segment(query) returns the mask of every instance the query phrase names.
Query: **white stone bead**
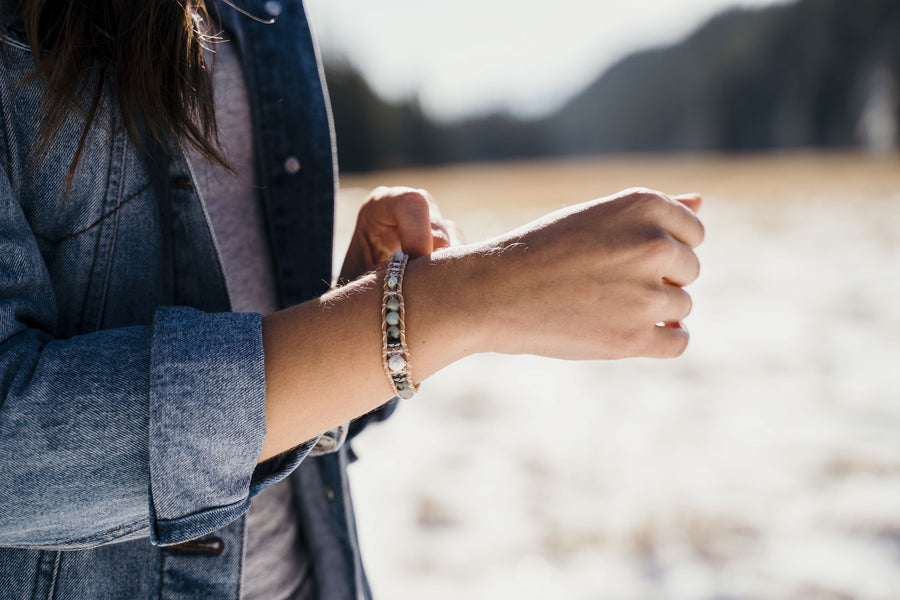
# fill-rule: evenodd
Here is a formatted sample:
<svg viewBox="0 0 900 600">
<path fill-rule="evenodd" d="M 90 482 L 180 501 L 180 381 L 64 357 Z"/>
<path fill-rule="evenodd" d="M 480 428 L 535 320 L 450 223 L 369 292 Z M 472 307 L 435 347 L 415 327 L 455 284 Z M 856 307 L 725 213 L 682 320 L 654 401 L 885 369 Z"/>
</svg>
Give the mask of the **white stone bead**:
<svg viewBox="0 0 900 600">
<path fill-rule="evenodd" d="M 397 276 L 393 275 L 392 275 L 388 278 L 387 282 L 388 288 L 392 290 L 396 288 L 399 283 L 399 280 Z"/>
<path fill-rule="evenodd" d="M 390 297 L 387 301 L 385 305 L 389 311 L 399 311 L 400 307 L 400 303 L 398 299 L 394 297 Z"/>
<path fill-rule="evenodd" d="M 403 356 L 398 354 L 391 356 L 388 360 L 388 366 L 392 372 L 397 372 L 402 371 L 405 367 L 407 363 Z"/>
<path fill-rule="evenodd" d="M 392 311 L 386 313 L 385 320 L 386 324 L 394 326 L 399 325 L 400 321 L 400 315 L 396 312 Z"/>
</svg>

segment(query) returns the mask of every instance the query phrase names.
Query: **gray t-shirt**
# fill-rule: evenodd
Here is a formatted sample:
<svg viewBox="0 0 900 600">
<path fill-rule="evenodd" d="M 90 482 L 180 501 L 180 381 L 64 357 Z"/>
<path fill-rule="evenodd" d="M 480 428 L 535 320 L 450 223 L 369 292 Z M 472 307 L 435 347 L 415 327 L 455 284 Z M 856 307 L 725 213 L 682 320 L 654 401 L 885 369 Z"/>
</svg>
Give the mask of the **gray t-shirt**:
<svg viewBox="0 0 900 600">
<path fill-rule="evenodd" d="M 220 255 L 233 311 L 271 313 L 277 309 L 277 294 L 263 212 L 256 192 L 250 110 L 240 62 L 234 44 L 226 41 L 215 45 L 207 57 L 212 69 L 217 121 L 220 139 L 225 155 L 236 171 L 232 173 L 192 152 L 191 159 L 195 177 L 209 214 Z M 243 600 L 313 600 L 315 593 L 314 580 L 303 541 L 298 510 L 290 482 L 286 479 L 254 496 L 246 518 L 245 558 L 241 586 Z"/>
</svg>

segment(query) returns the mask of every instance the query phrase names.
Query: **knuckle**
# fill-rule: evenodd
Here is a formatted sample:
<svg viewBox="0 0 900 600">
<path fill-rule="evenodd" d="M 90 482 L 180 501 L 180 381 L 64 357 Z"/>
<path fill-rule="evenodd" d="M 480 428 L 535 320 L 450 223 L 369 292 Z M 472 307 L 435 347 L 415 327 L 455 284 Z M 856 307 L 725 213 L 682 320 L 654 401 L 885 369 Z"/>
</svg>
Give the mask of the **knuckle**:
<svg viewBox="0 0 900 600">
<path fill-rule="evenodd" d="M 662 314 L 664 314 L 666 308 L 669 304 L 670 300 L 669 294 L 663 285 L 655 285 L 649 293 L 649 308 L 653 311 L 654 321 Z"/>
<path fill-rule="evenodd" d="M 623 197 L 634 209 L 646 214 L 650 215 L 654 214 L 663 208 L 668 202 L 667 198 L 659 192 L 646 188 L 632 188 L 623 192 Z"/>
<path fill-rule="evenodd" d="M 428 201 L 427 197 L 423 190 L 417 189 L 405 188 L 402 192 L 402 197 L 407 201 L 413 203 L 419 204 L 423 204 L 427 205 Z"/>
<path fill-rule="evenodd" d="M 372 190 L 366 199 L 363 203 L 361 208 L 366 209 L 372 209 L 377 207 L 387 199 L 390 195 L 390 188 L 383 186 L 379 186 Z"/>
<path fill-rule="evenodd" d="M 642 323 L 648 320 L 655 322 L 665 312 L 664 310 L 668 302 L 668 294 L 660 285 L 652 284 L 645 287 L 633 298 L 630 304 L 635 311 L 634 316 L 637 322 Z"/>
<path fill-rule="evenodd" d="M 645 257 L 654 263 L 661 262 L 668 264 L 676 258 L 678 250 L 675 240 L 666 231 L 661 228 L 655 228 L 648 233 L 643 243 L 644 253 Z"/>
<path fill-rule="evenodd" d="M 413 190 L 428 202 L 430 203 L 434 202 L 434 198 L 431 195 L 426 189 L 422 188 L 417 188 Z"/>
<path fill-rule="evenodd" d="M 619 195 L 623 197 L 630 198 L 634 200 L 647 197 L 658 196 L 659 193 L 649 188 L 641 186 L 635 186 L 622 191 Z"/>
<path fill-rule="evenodd" d="M 396 198 L 398 202 L 402 203 L 404 210 L 414 211 L 417 214 L 429 214 L 430 210 L 430 204 L 426 195 L 420 190 L 415 190 L 406 188 L 402 193 L 398 194 Z"/>
</svg>

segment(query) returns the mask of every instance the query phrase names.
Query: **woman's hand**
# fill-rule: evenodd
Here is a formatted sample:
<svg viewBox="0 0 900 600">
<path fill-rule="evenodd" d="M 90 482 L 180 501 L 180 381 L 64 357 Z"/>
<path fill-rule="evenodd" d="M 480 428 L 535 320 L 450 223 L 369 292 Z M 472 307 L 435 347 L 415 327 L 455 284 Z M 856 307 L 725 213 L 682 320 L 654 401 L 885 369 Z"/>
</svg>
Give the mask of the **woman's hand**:
<svg viewBox="0 0 900 600">
<path fill-rule="evenodd" d="M 697 279 L 700 264 L 693 250 L 704 238 L 704 228 L 695 215 L 702 200 L 696 195 L 672 197 L 647 189 L 633 189 L 605 198 L 565 208 L 498 238 L 450 253 L 461 260 L 443 277 L 449 286 L 440 306 L 426 307 L 427 311 L 462 309 L 455 315 L 457 335 L 476 336 L 465 343 L 466 351 L 495 351 L 505 353 L 529 353 L 568 359 L 610 359 L 636 356 L 669 357 L 682 354 L 690 337 L 681 322 L 691 310 L 691 298 L 682 288 Z M 414 331 L 419 313 L 416 307 L 416 268 L 408 275 L 409 330 Z M 432 264 L 438 268 L 442 260 L 436 254 Z"/>
<path fill-rule="evenodd" d="M 414 258 L 431 254 L 434 250 L 447 247 L 456 242 L 459 235 L 453 222 L 443 219 L 437 206 L 427 191 L 405 187 L 381 187 L 374 189 L 360 209 L 354 233 L 343 264 L 339 282 L 348 282 L 370 270 L 377 264 L 386 260 L 396 251 L 401 250 Z"/>
</svg>

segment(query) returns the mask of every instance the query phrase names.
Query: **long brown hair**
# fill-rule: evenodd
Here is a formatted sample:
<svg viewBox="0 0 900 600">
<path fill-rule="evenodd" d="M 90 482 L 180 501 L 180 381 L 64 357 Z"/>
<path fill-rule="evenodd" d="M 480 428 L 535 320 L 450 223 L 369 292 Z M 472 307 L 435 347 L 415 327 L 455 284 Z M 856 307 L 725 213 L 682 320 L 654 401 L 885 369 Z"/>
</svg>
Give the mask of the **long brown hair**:
<svg viewBox="0 0 900 600">
<path fill-rule="evenodd" d="M 45 116 L 36 145 L 38 156 L 42 155 L 57 136 L 70 113 L 74 110 L 84 114 L 85 126 L 69 170 L 67 189 L 70 185 L 106 85 L 113 85 L 124 128 L 131 140 L 143 147 L 146 134 L 165 147 L 173 139 L 180 148 L 186 143 L 195 147 L 204 157 L 227 167 L 227 163 L 218 146 L 212 85 L 203 56 L 203 21 L 210 22 L 204 0 L 16 0 L 22 15 L 26 35 L 37 64 L 37 76 L 44 78 L 47 84 L 42 107 Z M 86 106 L 73 104 L 73 98 L 91 98 Z"/>
</svg>

